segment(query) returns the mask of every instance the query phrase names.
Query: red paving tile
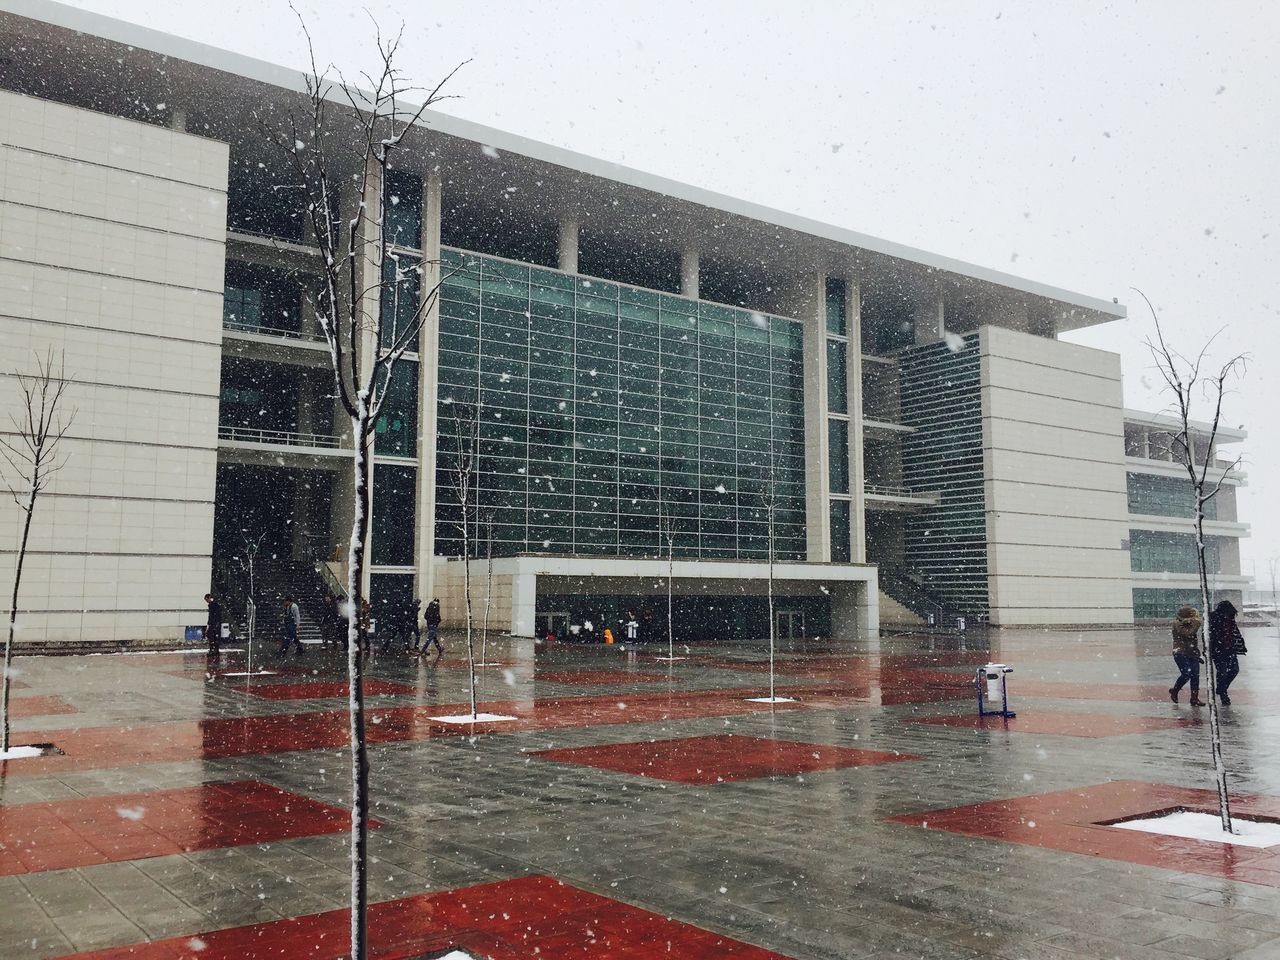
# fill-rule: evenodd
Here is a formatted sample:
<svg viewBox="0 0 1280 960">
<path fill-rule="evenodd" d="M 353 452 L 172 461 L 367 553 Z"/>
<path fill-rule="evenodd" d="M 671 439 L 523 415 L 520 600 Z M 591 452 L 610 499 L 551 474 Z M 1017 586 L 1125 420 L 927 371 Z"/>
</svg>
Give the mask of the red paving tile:
<svg viewBox="0 0 1280 960">
<path fill-rule="evenodd" d="M 16 698 L 10 700 L 10 715 L 14 718 L 23 718 L 48 715 L 58 715 L 69 714 L 78 712 L 76 708 L 60 697 L 50 695 Z"/>
<path fill-rule="evenodd" d="M 240 689 L 251 695 L 272 700 L 294 700 L 347 698 L 350 683 L 343 681 L 319 681 L 307 683 L 255 683 Z M 396 695 L 411 695 L 417 692 L 414 686 L 375 678 L 365 678 L 363 685 L 365 694 L 369 696 Z"/>
<path fill-rule="evenodd" d="M 656 674 L 647 674 L 623 670 L 585 670 L 583 671 L 539 671 L 534 674 L 533 679 L 540 682 L 559 683 L 577 685 L 614 685 L 630 683 L 648 683 L 678 681 L 679 677 Z"/>
<path fill-rule="evenodd" d="M 1185 809 L 1217 813 L 1216 792 L 1132 781 L 1116 781 L 1105 784 L 889 818 L 892 822 L 1150 866 L 1280 888 L 1280 847 L 1258 849 L 1116 829 L 1104 824 L 1152 812 Z M 1280 797 L 1241 795 L 1233 797 L 1232 808 L 1236 815 L 1280 819 Z"/>
<path fill-rule="evenodd" d="M 345 831 L 350 825 L 350 812 L 256 781 L 238 781 L 159 791 L 0 806 L 0 876 L 71 868 Z"/>
<path fill-rule="evenodd" d="M 782 955 L 541 876 L 529 876 L 439 893 L 420 895 L 371 905 L 369 911 L 370 956 L 379 960 L 404 960 L 454 947 L 491 960 L 638 960 L 655 956 L 739 960 L 788 960 Z M 336 960 L 348 952 L 349 912 L 337 911 L 197 934 L 203 945 L 196 953 L 191 946 L 193 935 L 73 955 L 62 960 L 274 960 L 305 957 L 309 960 Z"/>
<path fill-rule="evenodd" d="M 914 755 L 733 735 L 710 736 L 600 745 L 533 752 L 532 756 L 551 761 L 585 766 L 680 783 L 703 785 L 776 776 L 788 776 L 811 772 L 919 759 Z"/>
<path fill-rule="evenodd" d="M 906 718 L 904 722 L 975 729 L 1000 730 L 1017 733 L 1050 734 L 1090 738 L 1102 738 L 1176 728 L 1196 724 L 1194 720 L 1174 718 L 1156 718 L 1119 715 L 1023 710 L 1015 718 L 1007 719 L 996 716 L 979 717 L 974 714 Z"/>
<path fill-rule="evenodd" d="M 70 770 L 120 767 L 134 764 L 217 758 L 343 747 L 348 743 L 348 718 L 345 710 L 147 724 L 145 736 L 137 736 L 137 728 L 125 726 L 21 733 L 19 743 L 54 742 L 65 754 L 7 762 L 4 766 L 4 776 L 48 774 Z M 467 735 L 477 732 L 495 733 L 725 716 L 847 706 L 857 702 L 840 688 L 788 688 L 788 695 L 812 698 L 804 702 L 769 705 L 744 700 L 758 692 L 744 689 L 683 691 L 654 691 L 596 696 L 542 698 L 534 700 L 483 702 L 485 710 L 517 717 L 513 722 L 472 726 L 437 722 L 432 717 L 466 712 L 466 704 L 370 708 L 368 734 L 371 744 Z"/>
</svg>

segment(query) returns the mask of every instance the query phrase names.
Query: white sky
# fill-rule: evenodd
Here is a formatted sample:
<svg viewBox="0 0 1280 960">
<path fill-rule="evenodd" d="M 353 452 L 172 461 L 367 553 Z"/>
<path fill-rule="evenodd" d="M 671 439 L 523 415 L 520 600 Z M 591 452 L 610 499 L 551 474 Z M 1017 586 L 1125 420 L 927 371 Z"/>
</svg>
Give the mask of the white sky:
<svg viewBox="0 0 1280 960">
<path fill-rule="evenodd" d="M 1275 415 L 1280 273 L 1275 261 L 1280 238 L 1280 69 L 1280 11 L 1268 3 L 1167 0 L 1059 5 L 971 0 L 871 4 L 814 0 L 784 4 L 759 0 L 521 0 L 410 4 L 363 0 L 384 28 L 406 21 L 403 67 L 416 82 L 432 83 L 459 59 L 474 58 L 454 82 L 448 112 L 540 140 L 846 227 L 1129 305 L 1131 319 L 1071 335 L 1078 342 L 1122 352 L 1129 406 L 1164 408 L 1143 342 L 1151 322 L 1132 286 L 1148 293 L 1174 342 L 1191 353 L 1221 327 L 1213 356 L 1250 351 L 1251 368 L 1228 402 L 1225 421 L 1251 432 L 1242 446 L 1250 483 L 1241 493 L 1241 518 L 1254 526 L 1243 546 L 1244 573 L 1280 554 L 1280 453 Z M 75 5 L 282 64 L 305 65 L 299 32 L 284 0 L 241 3 L 203 0 L 74 0 Z M 366 65 L 371 29 L 363 8 L 346 0 L 298 0 L 322 55 L 349 69 Z"/>
</svg>

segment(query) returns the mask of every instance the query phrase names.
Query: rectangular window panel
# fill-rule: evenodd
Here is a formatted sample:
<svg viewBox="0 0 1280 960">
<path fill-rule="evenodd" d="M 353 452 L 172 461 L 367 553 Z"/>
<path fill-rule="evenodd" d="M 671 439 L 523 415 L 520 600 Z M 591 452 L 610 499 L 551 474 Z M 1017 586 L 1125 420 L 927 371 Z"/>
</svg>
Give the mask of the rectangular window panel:
<svg viewBox="0 0 1280 960">
<path fill-rule="evenodd" d="M 387 348 L 404 343 L 409 351 L 416 352 L 418 348 L 420 317 L 421 264 L 417 258 L 403 254 L 389 254 L 383 263 L 383 282 L 381 292 L 382 332 L 381 343 Z"/>
<path fill-rule="evenodd" d="M 839 500 L 832 500 L 830 505 L 831 509 L 831 562 L 848 563 L 851 559 L 851 501 Z"/>
<path fill-rule="evenodd" d="M 412 467 L 390 464 L 375 464 L 374 471 L 371 562 L 380 566 L 411 566 L 414 562 L 414 544 L 416 484 L 416 470 Z"/>
<path fill-rule="evenodd" d="M 847 347 L 844 342 L 829 339 L 827 343 L 827 368 L 828 408 L 830 412 L 841 413 L 848 413 L 847 364 Z"/>
<path fill-rule="evenodd" d="M 423 181 L 418 175 L 396 170 L 388 170 L 384 190 L 385 205 L 384 210 L 384 229 L 390 242 L 397 245 L 416 249 L 421 246 L 421 232 L 423 205 Z"/>
<path fill-rule="evenodd" d="M 395 367 L 378 417 L 374 425 L 376 450 L 380 455 L 409 457 L 416 457 L 419 364 L 415 362 L 402 360 Z"/>
<path fill-rule="evenodd" d="M 844 494 L 849 493 L 849 468 L 848 421 L 832 419 L 828 421 L 829 467 L 829 485 L 831 493 Z"/>
<path fill-rule="evenodd" d="M 826 325 L 828 332 L 843 336 L 847 334 L 846 309 L 846 285 L 844 279 L 829 277 L 826 281 Z"/>
</svg>

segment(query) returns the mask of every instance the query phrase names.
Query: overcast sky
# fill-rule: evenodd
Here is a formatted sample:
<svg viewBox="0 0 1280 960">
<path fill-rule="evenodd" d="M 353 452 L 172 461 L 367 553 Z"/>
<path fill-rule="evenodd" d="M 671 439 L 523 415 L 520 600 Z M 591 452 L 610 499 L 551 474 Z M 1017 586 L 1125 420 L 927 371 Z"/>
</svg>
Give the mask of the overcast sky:
<svg viewBox="0 0 1280 960">
<path fill-rule="evenodd" d="M 1134 286 L 1152 298 L 1173 341 L 1191 352 L 1220 329 L 1214 356 L 1250 351 L 1250 370 L 1227 401 L 1226 421 L 1251 433 L 1241 448 L 1250 478 L 1240 508 L 1254 535 L 1244 542 L 1245 572 L 1280 554 L 1280 461 L 1275 360 L 1279 343 L 1280 76 L 1273 53 L 1280 48 L 1280 11 L 1268 3 L 1159 1 L 1122 3 L 902 2 L 691 0 L 402 3 L 298 0 L 323 56 L 351 69 L 368 64 L 369 10 L 384 26 L 406 21 L 403 66 L 414 80 L 433 83 L 455 61 L 473 58 L 454 83 L 448 112 L 561 146 L 836 224 L 1128 305 L 1131 319 L 1070 335 L 1075 341 L 1123 353 L 1128 405 L 1159 410 L 1166 405 L 1142 342 L 1153 328 Z M 302 67 L 306 53 L 284 0 L 211 4 L 206 0 L 75 0 L 76 5 L 278 63 Z"/>
</svg>

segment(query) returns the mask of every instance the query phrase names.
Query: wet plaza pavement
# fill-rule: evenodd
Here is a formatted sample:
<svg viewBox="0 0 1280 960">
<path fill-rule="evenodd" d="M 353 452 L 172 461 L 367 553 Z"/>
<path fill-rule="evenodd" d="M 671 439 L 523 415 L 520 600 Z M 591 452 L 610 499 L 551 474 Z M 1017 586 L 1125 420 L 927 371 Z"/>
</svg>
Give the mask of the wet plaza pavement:
<svg viewBox="0 0 1280 960">
<path fill-rule="evenodd" d="M 1214 808 L 1205 711 L 1168 702 L 1173 672 L 1163 631 L 1005 631 L 966 638 L 896 637 L 875 645 L 810 642 L 779 651 L 777 689 L 794 703 L 750 702 L 768 692 L 764 645 L 698 646 L 672 664 L 643 651 L 502 641 L 483 676 L 481 709 L 513 719 L 467 726 L 435 719 L 467 711 L 466 666 L 455 640 L 440 663 L 387 653 L 370 659 L 372 956 L 407 960 L 461 948 L 480 958 L 903 958 L 1280 958 L 1280 848 L 1248 848 L 1120 830 L 1112 823 L 1157 810 Z M 312 649 L 283 663 L 254 655 L 276 674 L 243 678 L 243 653 L 226 653 L 211 675 L 201 654 L 169 654 L 20 659 L 13 723 L 18 743 L 54 742 L 64 754 L 5 763 L 0 792 L 0 957 L 187 958 L 339 958 L 345 953 L 348 797 L 344 664 L 337 655 Z M 1238 813 L 1280 820 L 1280 638 L 1256 629 L 1222 725 Z M 976 718 L 972 670 L 989 658 L 1009 663 L 1014 720 Z"/>
</svg>

